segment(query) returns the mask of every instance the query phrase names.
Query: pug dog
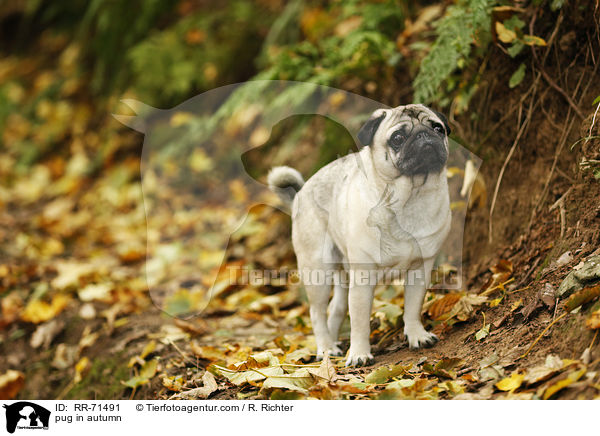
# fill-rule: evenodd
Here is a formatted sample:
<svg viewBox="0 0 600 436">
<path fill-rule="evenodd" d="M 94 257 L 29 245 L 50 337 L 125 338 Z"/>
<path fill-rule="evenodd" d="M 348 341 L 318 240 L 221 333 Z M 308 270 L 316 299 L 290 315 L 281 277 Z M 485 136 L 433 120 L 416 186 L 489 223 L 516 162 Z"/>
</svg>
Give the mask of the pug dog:
<svg viewBox="0 0 600 436">
<path fill-rule="evenodd" d="M 373 362 L 370 346 L 370 321 L 374 287 L 382 279 L 400 271 L 404 280 L 404 333 L 411 349 L 433 345 L 438 339 L 434 334 L 426 331 L 421 322 L 421 309 L 435 259 L 450 229 L 451 217 L 446 171 L 450 128 L 445 116 L 420 104 L 411 104 L 390 109 L 377 109 L 357 133 L 362 149 L 338 159 L 323 167 L 306 182 L 297 170 L 284 166 L 272 168 L 268 176 L 268 185 L 292 210 L 292 240 L 298 263 L 298 269 L 309 299 L 311 321 L 316 340 L 318 360 L 325 355 L 342 355 L 337 343 L 340 326 L 349 310 L 351 330 L 346 366 L 362 366 Z M 333 286 L 333 297 L 329 300 Z"/>
</svg>

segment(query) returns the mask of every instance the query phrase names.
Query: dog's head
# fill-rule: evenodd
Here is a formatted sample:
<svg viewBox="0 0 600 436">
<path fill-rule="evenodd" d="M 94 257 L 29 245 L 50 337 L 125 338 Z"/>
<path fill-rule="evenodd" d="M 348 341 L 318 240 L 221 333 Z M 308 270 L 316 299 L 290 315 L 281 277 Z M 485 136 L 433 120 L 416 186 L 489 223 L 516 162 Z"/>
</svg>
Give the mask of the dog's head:
<svg viewBox="0 0 600 436">
<path fill-rule="evenodd" d="M 421 104 L 412 104 L 389 109 L 380 109 L 374 112 L 358 133 L 358 138 L 362 145 L 370 145 L 377 170 L 389 177 L 424 175 L 441 172 L 445 166 L 448 156 L 448 136 L 451 132 L 446 118 L 440 113 L 432 110 Z"/>
</svg>

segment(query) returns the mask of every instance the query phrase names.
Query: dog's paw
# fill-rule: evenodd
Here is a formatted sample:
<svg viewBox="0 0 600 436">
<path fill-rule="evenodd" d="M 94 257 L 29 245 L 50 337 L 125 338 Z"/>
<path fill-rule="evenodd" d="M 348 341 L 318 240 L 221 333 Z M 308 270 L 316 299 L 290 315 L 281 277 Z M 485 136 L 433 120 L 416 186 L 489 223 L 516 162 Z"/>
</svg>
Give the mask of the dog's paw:
<svg viewBox="0 0 600 436">
<path fill-rule="evenodd" d="M 408 340 L 409 347 L 414 349 L 416 348 L 429 347 L 434 345 L 439 339 L 435 334 L 428 332 L 424 329 L 422 325 L 414 326 L 405 328 L 404 333 Z"/>
<path fill-rule="evenodd" d="M 316 357 L 317 361 L 321 361 L 326 353 L 330 356 L 339 356 L 344 355 L 342 351 L 338 346 L 334 344 L 326 350 L 318 350 L 317 353 Z"/>
<path fill-rule="evenodd" d="M 351 351 L 349 351 L 347 361 L 346 359 L 345 365 L 346 367 L 355 366 L 365 366 L 374 363 L 374 356 L 370 353 L 354 353 Z"/>
</svg>

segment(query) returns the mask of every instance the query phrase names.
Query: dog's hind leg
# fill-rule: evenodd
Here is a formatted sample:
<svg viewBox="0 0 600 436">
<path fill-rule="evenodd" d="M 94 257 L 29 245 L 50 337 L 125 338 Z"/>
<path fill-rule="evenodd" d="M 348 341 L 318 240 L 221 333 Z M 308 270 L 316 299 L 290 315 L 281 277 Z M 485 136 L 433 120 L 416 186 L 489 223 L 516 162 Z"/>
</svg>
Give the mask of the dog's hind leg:
<svg viewBox="0 0 600 436">
<path fill-rule="evenodd" d="M 329 312 L 327 323 L 329 332 L 334 343 L 337 341 L 340 327 L 348 312 L 348 284 L 341 282 L 341 272 L 336 272 L 334 279 L 333 297 L 329 305 L 328 313 Z"/>
</svg>

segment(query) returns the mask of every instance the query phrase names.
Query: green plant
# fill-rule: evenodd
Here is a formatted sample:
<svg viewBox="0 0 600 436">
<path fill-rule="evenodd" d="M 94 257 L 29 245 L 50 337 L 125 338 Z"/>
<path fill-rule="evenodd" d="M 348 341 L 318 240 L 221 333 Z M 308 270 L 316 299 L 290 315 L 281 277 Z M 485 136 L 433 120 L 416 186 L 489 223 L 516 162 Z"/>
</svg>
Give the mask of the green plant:
<svg viewBox="0 0 600 436">
<path fill-rule="evenodd" d="M 176 3 L 163 0 L 142 0 L 120 1 L 92 0 L 88 1 L 76 0 L 67 0 L 56 2 L 48 2 L 37 0 L 28 0 L 25 6 L 26 26 L 22 28 L 22 33 L 33 33 L 37 27 L 51 27 L 67 34 L 69 38 L 78 42 L 83 49 L 83 54 L 91 71 L 91 88 L 96 93 L 109 93 L 119 89 L 129 80 L 125 66 L 126 54 L 129 49 L 144 38 L 153 29 L 157 27 L 160 19 L 174 11 Z"/>
<path fill-rule="evenodd" d="M 177 104 L 194 93 L 200 92 L 229 83 L 246 80 L 255 73 L 254 59 L 260 51 L 262 44 L 262 35 L 271 23 L 272 19 L 268 13 L 249 2 L 243 1 L 234 1 L 208 14 L 202 9 L 181 19 L 173 25 L 161 31 L 153 33 L 128 51 L 127 59 L 130 63 L 132 74 L 132 88 L 137 95 L 146 101 L 156 104 Z"/>
<path fill-rule="evenodd" d="M 492 0 L 459 0 L 456 4 L 448 7 L 445 16 L 435 23 L 437 37 L 430 50 L 423 60 L 414 84 L 416 102 L 429 103 L 436 101 L 443 106 L 448 105 L 450 101 L 446 96 L 449 89 L 456 87 L 456 80 L 452 80 L 452 75 L 457 69 L 463 70 L 478 57 L 478 55 L 485 51 L 491 41 L 490 25 L 492 8 L 496 2 Z"/>
</svg>

